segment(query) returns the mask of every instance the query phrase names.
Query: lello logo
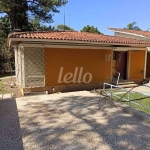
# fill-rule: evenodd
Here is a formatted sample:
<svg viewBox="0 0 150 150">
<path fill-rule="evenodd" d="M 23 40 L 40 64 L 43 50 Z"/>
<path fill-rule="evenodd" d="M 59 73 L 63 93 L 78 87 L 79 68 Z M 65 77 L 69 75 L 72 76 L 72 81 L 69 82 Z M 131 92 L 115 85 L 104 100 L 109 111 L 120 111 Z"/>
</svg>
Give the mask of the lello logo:
<svg viewBox="0 0 150 150">
<path fill-rule="evenodd" d="M 72 73 L 70 72 L 65 74 L 63 78 L 62 74 L 63 76 L 64 67 L 61 67 L 60 70 L 58 79 L 58 83 L 72 83 L 70 82 L 75 83 L 88 83 L 92 81 L 92 74 L 88 72 L 84 74 L 83 73 L 83 67 L 76 67 L 74 73 Z"/>
</svg>

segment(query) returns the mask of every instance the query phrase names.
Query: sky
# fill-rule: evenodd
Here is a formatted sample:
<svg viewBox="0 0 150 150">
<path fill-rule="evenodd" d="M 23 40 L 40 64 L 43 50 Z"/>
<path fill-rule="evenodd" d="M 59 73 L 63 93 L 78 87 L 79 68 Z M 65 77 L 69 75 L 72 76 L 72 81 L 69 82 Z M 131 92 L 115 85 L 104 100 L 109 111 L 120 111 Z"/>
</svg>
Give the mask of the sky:
<svg viewBox="0 0 150 150">
<path fill-rule="evenodd" d="M 127 24 L 131 23 L 135 21 L 139 27 L 143 30 L 147 30 L 149 28 L 150 30 L 150 0 L 68 0 L 68 2 L 65 7 L 65 11 L 66 11 L 65 15 L 66 19 L 66 25 L 67 25 L 76 30 L 79 31 L 85 26 L 88 25 L 92 25 L 98 28 L 100 32 L 101 32 L 107 35 L 113 35 L 113 32 L 108 30 L 108 26 L 109 27 L 123 28 L 127 26 Z M 59 24 L 64 24 L 64 7 L 61 7 L 60 9 L 59 7 L 60 13 L 56 14 L 55 13 L 53 17 L 54 23 L 51 25 L 56 26 Z"/>
</svg>

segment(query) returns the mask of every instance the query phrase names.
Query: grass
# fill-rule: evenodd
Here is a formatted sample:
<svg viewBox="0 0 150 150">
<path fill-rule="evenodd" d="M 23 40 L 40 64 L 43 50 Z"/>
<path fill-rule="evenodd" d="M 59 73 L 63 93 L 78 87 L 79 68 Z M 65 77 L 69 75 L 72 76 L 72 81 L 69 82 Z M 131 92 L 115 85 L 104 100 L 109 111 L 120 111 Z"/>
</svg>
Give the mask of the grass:
<svg viewBox="0 0 150 150">
<path fill-rule="evenodd" d="M 133 92 L 131 92 L 130 95 L 130 99 L 131 103 L 130 101 L 130 107 L 135 108 L 136 109 L 147 113 L 150 114 L 150 97 L 145 96 L 145 95 Z M 123 99 L 128 99 L 128 94 L 124 95 L 126 94 L 114 94 L 116 95 L 120 97 L 120 98 L 118 98 L 114 96 L 113 97 L 114 100 L 118 100 L 125 102 L 127 104 L 129 103 L 127 102 L 126 102 L 122 99 L 120 100 L 121 97 L 125 98 Z M 134 102 L 139 103 L 137 104 L 143 105 L 147 107 L 149 107 L 149 109 L 147 109 L 134 103 Z"/>
<path fill-rule="evenodd" d="M 2 82 L 0 80 L 0 94 L 5 92 L 4 86 Z"/>
</svg>

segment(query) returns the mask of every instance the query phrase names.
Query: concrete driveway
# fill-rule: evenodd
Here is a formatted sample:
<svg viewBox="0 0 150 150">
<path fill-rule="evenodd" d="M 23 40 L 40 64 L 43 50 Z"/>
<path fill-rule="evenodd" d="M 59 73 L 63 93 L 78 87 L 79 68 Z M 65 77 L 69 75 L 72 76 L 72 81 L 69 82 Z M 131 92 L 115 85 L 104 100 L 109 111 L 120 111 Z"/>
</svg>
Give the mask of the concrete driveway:
<svg viewBox="0 0 150 150">
<path fill-rule="evenodd" d="M 121 109 L 112 107 L 109 103 L 104 105 L 103 101 L 100 103 L 102 107 L 98 111 L 98 96 L 92 93 L 85 91 L 75 92 L 48 95 L 25 97 L 16 99 L 21 130 L 18 125 L 18 133 L 22 132 L 22 141 L 21 141 L 19 133 L 16 139 L 21 143 L 18 145 L 18 149 L 21 149 L 21 145 L 23 140 L 23 146 L 25 150 L 91 150 L 135 150 L 139 149 L 150 150 L 150 124 L 143 122 L 137 118 L 134 117 L 129 114 L 122 112 Z M 1 134 L 0 136 L 0 143 L 1 141 Z M 16 150 L 17 146 L 13 149 Z M 4 128 L 1 125 L 0 128 Z M 5 140 L 7 142 L 7 136 Z"/>
<path fill-rule="evenodd" d="M 115 108 L 108 104 L 106 105 L 100 104 L 102 105 L 101 110 L 96 110 L 98 107 L 97 103 L 99 97 L 92 93 L 85 91 L 80 92 L 76 92 L 57 94 L 41 96 L 26 97 L 17 99 L 17 103 L 19 114 L 22 133 L 23 143 L 24 149 L 35 150 L 33 149 L 42 150 L 52 149 L 71 150 L 91 150 L 95 149 L 102 150 L 121 150 L 128 149 L 132 150 L 143 149 L 150 149 L 150 125 L 138 119 L 133 117 L 129 114 L 124 113 L 121 109 Z"/>
</svg>

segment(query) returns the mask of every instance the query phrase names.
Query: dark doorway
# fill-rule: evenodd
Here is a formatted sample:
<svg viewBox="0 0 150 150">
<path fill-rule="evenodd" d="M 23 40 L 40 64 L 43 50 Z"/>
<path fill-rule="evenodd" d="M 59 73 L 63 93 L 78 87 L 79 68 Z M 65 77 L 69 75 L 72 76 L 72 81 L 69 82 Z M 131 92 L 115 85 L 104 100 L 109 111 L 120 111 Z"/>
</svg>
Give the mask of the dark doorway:
<svg viewBox="0 0 150 150">
<path fill-rule="evenodd" d="M 126 78 L 127 70 L 127 52 L 116 52 L 116 71 L 120 73 L 120 79 L 128 79 Z"/>
<path fill-rule="evenodd" d="M 146 72 L 146 78 L 150 78 L 150 53 L 147 53 L 147 59 Z"/>
</svg>

